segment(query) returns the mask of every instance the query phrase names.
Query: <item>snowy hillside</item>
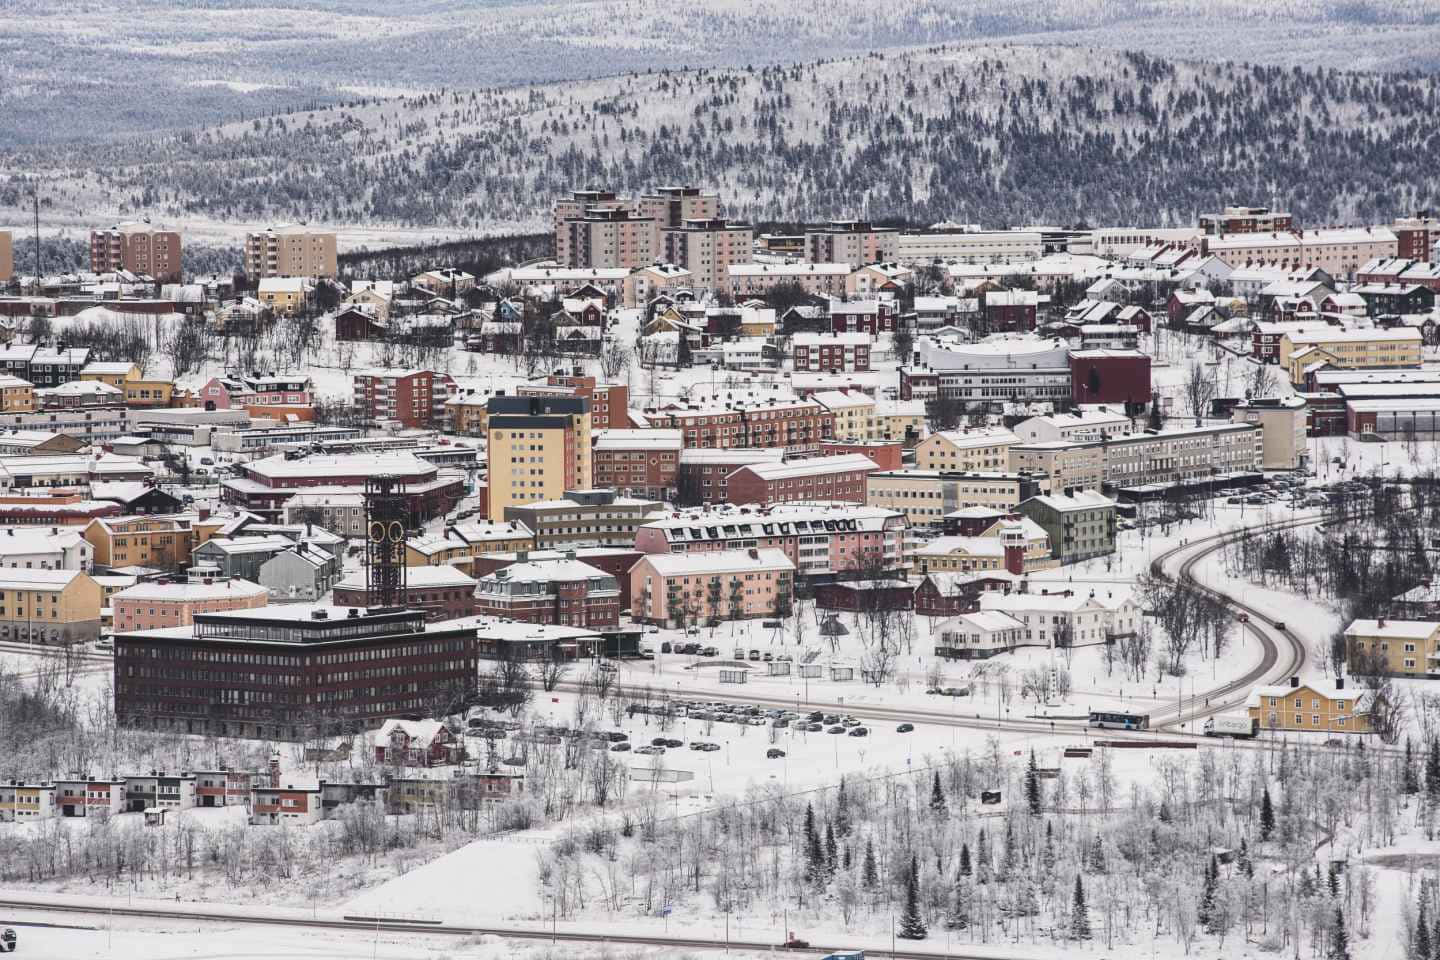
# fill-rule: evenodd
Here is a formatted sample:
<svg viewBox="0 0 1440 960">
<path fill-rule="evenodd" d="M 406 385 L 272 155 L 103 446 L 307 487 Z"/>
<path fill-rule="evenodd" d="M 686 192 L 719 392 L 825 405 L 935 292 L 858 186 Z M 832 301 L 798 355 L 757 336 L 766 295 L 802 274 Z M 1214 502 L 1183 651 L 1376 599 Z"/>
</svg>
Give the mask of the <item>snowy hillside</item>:
<svg viewBox="0 0 1440 960">
<path fill-rule="evenodd" d="M 544 227 L 552 198 L 574 187 L 600 185 L 628 192 L 681 181 L 719 189 L 733 218 L 795 220 L 854 214 L 1009 225 L 1028 223 L 1189 223 L 1197 213 L 1229 201 L 1276 202 L 1309 223 L 1373 222 L 1430 205 L 1440 176 L 1433 164 L 1440 130 L 1426 105 L 1440 96 L 1437 78 L 1175 61 L 1089 48 L 991 45 L 884 54 L 765 69 L 665 72 L 560 84 L 367 100 L 151 140 L 80 149 L 38 148 L 0 155 L 0 208 L 25 208 L 25 172 L 41 176 L 47 223 L 83 222 L 106 216 L 140 212 L 182 223 L 300 218 L 333 224 L 462 231 Z"/>
</svg>

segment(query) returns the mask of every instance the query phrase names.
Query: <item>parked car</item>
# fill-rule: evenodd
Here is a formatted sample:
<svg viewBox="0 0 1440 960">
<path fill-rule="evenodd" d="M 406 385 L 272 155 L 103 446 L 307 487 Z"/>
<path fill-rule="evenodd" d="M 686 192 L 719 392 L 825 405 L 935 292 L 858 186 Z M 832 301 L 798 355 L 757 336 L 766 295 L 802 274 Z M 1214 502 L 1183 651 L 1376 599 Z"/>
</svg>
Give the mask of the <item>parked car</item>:
<svg viewBox="0 0 1440 960">
<path fill-rule="evenodd" d="M 842 721 L 842 725 L 849 727 L 854 727 L 859 725 L 861 721 L 852 716 L 845 716 Z"/>
<path fill-rule="evenodd" d="M 821 732 L 824 730 L 824 726 L 820 723 L 807 723 L 804 728 L 807 732 Z"/>
<path fill-rule="evenodd" d="M 708 742 L 702 745 L 702 752 L 714 752 L 719 751 L 722 747 L 718 744 Z"/>
<path fill-rule="evenodd" d="M 636 749 L 634 753 L 645 755 L 660 755 L 665 753 L 665 748 L 661 746 L 650 745 Z"/>
<path fill-rule="evenodd" d="M 632 750 L 631 744 L 627 742 L 619 742 L 614 744 L 610 748 L 610 752 L 628 752 Z"/>
<path fill-rule="evenodd" d="M 705 748 L 705 743 L 701 741 L 692 741 L 689 746 L 690 749 L 697 752 L 701 751 Z"/>
<path fill-rule="evenodd" d="M 701 649 L 700 654 L 706 657 L 713 657 L 718 656 L 718 648 L 711 646 L 707 646 Z"/>
<path fill-rule="evenodd" d="M 663 654 L 668 654 L 672 652 L 672 644 L 668 641 L 663 641 L 660 646 L 660 652 Z"/>
<path fill-rule="evenodd" d="M 852 737 L 863 737 L 868 736 L 869 730 L 863 726 L 856 726 L 849 730 L 848 735 Z"/>
<path fill-rule="evenodd" d="M 831 726 L 826 732 L 830 734 L 842 734 L 846 733 L 846 729 L 844 726 L 838 725 Z"/>
<path fill-rule="evenodd" d="M 785 728 L 789 727 L 791 721 L 787 718 L 783 717 L 772 719 L 771 725 L 777 728 Z"/>
<path fill-rule="evenodd" d="M 683 746 L 683 742 L 680 740 L 671 738 L 673 739 L 667 739 L 662 741 L 663 746 L 670 748 L 679 748 Z"/>
<path fill-rule="evenodd" d="M 769 748 L 766 755 L 768 759 L 784 758 L 787 754 L 784 750 L 777 748 Z"/>
<path fill-rule="evenodd" d="M 761 658 L 761 652 L 757 649 L 751 649 L 749 652 L 749 661 L 758 662 Z"/>
<path fill-rule="evenodd" d="M 909 723 L 902 723 L 896 727 L 898 733 L 907 733 L 915 731 L 914 725 Z"/>
<path fill-rule="evenodd" d="M 668 738 L 660 737 L 652 738 L 651 745 L 654 746 L 665 747 L 668 743 Z"/>
</svg>

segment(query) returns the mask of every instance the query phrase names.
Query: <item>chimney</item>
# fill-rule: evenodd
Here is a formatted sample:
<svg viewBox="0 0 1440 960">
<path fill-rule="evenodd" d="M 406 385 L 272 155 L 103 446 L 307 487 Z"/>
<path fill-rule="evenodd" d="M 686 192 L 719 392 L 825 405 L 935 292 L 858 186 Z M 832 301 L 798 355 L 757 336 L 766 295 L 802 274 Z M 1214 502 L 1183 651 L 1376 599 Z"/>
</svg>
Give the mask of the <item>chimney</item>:
<svg viewBox="0 0 1440 960">
<path fill-rule="evenodd" d="M 208 507 L 200 507 L 198 511 L 199 520 L 203 522 L 209 519 L 211 512 Z"/>
<path fill-rule="evenodd" d="M 1293 675 L 1290 679 L 1290 684 L 1292 689 L 1300 687 L 1300 679 L 1298 675 Z"/>
<path fill-rule="evenodd" d="M 275 788 L 279 786 L 280 782 L 280 757 L 278 753 L 272 753 L 269 762 L 269 783 L 270 787 Z"/>
<path fill-rule="evenodd" d="M 1377 627 L 1380 629 L 1384 629 L 1386 625 L 1384 617 L 1380 617 L 1377 621 Z"/>
<path fill-rule="evenodd" d="M 1339 691 L 1344 689 L 1344 677 L 1337 677 L 1335 683 L 1335 689 Z"/>
</svg>

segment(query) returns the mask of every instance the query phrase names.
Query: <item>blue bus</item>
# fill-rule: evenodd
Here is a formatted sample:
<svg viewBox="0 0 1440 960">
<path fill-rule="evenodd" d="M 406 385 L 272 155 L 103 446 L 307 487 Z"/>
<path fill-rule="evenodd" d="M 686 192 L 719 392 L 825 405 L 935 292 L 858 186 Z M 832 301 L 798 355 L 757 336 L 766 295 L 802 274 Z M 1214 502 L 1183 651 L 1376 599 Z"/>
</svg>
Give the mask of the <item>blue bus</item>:
<svg viewBox="0 0 1440 960">
<path fill-rule="evenodd" d="M 1099 728 L 1132 729 L 1144 730 L 1149 728 L 1149 716 L 1145 714 L 1137 714 L 1122 712 L 1090 711 L 1088 725 Z"/>
</svg>

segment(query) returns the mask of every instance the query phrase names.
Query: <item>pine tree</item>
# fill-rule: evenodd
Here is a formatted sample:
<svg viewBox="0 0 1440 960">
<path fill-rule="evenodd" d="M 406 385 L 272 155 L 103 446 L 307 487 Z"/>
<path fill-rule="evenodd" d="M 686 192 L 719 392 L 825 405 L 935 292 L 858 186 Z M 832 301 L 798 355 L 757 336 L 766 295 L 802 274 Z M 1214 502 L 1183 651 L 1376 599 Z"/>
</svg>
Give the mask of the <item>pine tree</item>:
<svg viewBox="0 0 1440 960">
<path fill-rule="evenodd" d="M 1346 928 L 1341 908 L 1337 905 L 1334 910 L 1333 928 L 1331 937 L 1329 954 L 1330 960 L 1350 960 L 1348 932 Z"/>
<path fill-rule="evenodd" d="M 1431 738 L 1428 747 L 1428 752 L 1425 767 L 1425 787 L 1427 799 L 1433 803 L 1440 799 L 1440 738 Z"/>
<path fill-rule="evenodd" d="M 954 888 L 950 910 L 946 920 L 946 926 L 953 930 L 967 930 L 970 924 L 968 894 L 965 879 L 957 878 Z"/>
<path fill-rule="evenodd" d="M 1167 802 L 1162 800 L 1158 812 L 1158 819 L 1163 823 L 1170 823 L 1173 819 Z"/>
<path fill-rule="evenodd" d="M 1041 809 L 1041 796 L 1037 763 L 1033 747 L 1030 754 L 1025 777 L 1025 789 L 1029 809 L 1032 815 L 1040 813 Z"/>
<path fill-rule="evenodd" d="M 868 889 L 874 888 L 878 882 L 878 874 L 872 840 L 867 837 L 862 867 L 862 882 L 864 887 Z"/>
<path fill-rule="evenodd" d="M 931 812 L 941 819 L 947 817 L 948 811 L 945 795 L 943 791 L 938 771 L 936 771 L 933 778 L 932 789 L 929 805 Z"/>
<path fill-rule="evenodd" d="M 807 804 L 804 821 L 804 836 L 806 863 L 806 877 L 811 882 L 817 882 L 823 878 L 824 872 L 824 857 L 820 842 L 820 838 L 816 828 L 814 811 L 811 805 Z"/>
<path fill-rule="evenodd" d="M 1016 853 L 1014 833 L 1012 827 L 1007 823 L 1001 866 L 997 876 L 1001 879 L 1008 878 L 1014 875 L 1016 864 Z"/>
<path fill-rule="evenodd" d="M 1247 879 L 1253 877 L 1253 864 L 1249 854 L 1247 841 L 1242 837 L 1240 846 L 1238 859 L 1241 872 L 1245 875 Z"/>
<path fill-rule="evenodd" d="M 960 876 L 965 877 L 972 877 L 973 871 L 970 852 L 968 844 L 962 843 L 959 859 L 958 871 Z"/>
<path fill-rule="evenodd" d="M 1218 883 L 1218 862 L 1214 854 L 1204 868 L 1204 879 L 1201 897 L 1197 910 L 1197 918 L 1202 927 L 1209 933 L 1214 916 L 1215 901 Z"/>
<path fill-rule="evenodd" d="M 824 854 L 827 873 L 833 876 L 838 866 L 838 851 L 833 826 L 827 821 L 825 833 L 825 843 Z"/>
<path fill-rule="evenodd" d="M 1079 940 L 1087 940 L 1091 938 L 1091 928 L 1081 876 L 1077 874 L 1075 880 L 1072 902 L 1071 933 L 1072 938 Z"/>
<path fill-rule="evenodd" d="M 852 868 L 852 852 L 850 844 L 845 844 L 842 848 L 842 869 L 848 873 Z"/>
<path fill-rule="evenodd" d="M 1403 768 L 1403 792 L 1408 795 L 1413 795 L 1419 793 L 1419 784 L 1415 769 L 1412 746 L 1409 736 L 1405 741 Z"/>
<path fill-rule="evenodd" d="M 1329 868 L 1327 882 L 1329 894 L 1332 899 L 1339 897 L 1340 891 L 1340 882 L 1338 868 L 1333 862 Z"/>
<path fill-rule="evenodd" d="M 1097 834 L 1093 837 L 1089 853 L 1089 869 L 1096 874 L 1104 874 L 1107 869 L 1106 858 L 1101 837 Z"/>
<path fill-rule="evenodd" d="M 984 827 L 981 827 L 977 837 L 976 860 L 976 875 L 978 883 L 986 885 L 989 881 L 992 867 L 990 845 Z"/>
<path fill-rule="evenodd" d="M 1432 960 L 1432 945 L 1431 934 L 1427 917 L 1427 892 L 1422 888 L 1418 906 L 1414 943 L 1414 954 L 1415 960 Z"/>
<path fill-rule="evenodd" d="M 1275 814 L 1268 786 L 1263 790 L 1260 818 L 1260 829 L 1262 841 L 1268 841 L 1275 828 Z"/>
<path fill-rule="evenodd" d="M 835 828 L 837 836 L 843 839 L 849 835 L 850 831 L 849 800 L 846 785 L 846 778 L 842 776 L 839 783 L 836 800 Z"/>
<path fill-rule="evenodd" d="M 1053 872 L 1057 862 L 1057 857 L 1054 840 L 1053 829 L 1052 824 L 1047 821 L 1044 849 L 1042 854 L 1044 866 L 1048 872 Z"/>
<path fill-rule="evenodd" d="M 918 902 L 918 868 L 913 859 L 906 880 L 906 897 L 904 910 L 901 917 L 898 937 L 909 940 L 924 940 L 928 932 L 920 913 Z"/>
</svg>

